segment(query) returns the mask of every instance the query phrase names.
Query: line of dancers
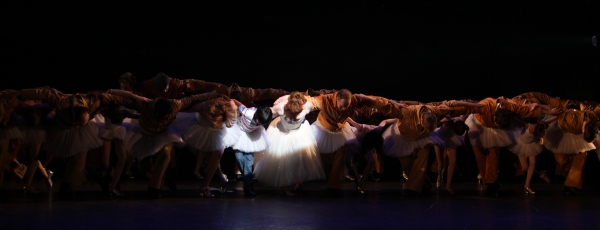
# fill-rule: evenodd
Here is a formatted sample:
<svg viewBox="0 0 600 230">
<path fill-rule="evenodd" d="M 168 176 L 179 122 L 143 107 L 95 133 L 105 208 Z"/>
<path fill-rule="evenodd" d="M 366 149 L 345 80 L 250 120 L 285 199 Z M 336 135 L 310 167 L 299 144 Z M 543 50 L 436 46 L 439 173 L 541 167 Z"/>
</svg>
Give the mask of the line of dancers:
<svg viewBox="0 0 600 230">
<path fill-rule="evenodd" d="M 326 191 L 333 195 L 339 194 L 347 170 L 358 171 L 352 160 L 354 156 L 365 156 L 366 165 L 356 179 L 356 191 L 366 194 L 365 183 L 380 156 L 397 158 L 407 178 L 402 195 L 415 196 L 428 192 L 433 186 L 427 172 L 430 151 L 434 148 L 438 173 L 434 186 L 449 194 L 454 194 L 451 184 L 456 162 L 456 149 L 463 145 L 474 153 L 481 181 L 488 196 L 497 196 L 500 185 L 498 181 L 498 160 L 500 149 L 506 147 L 519 158 L 521 169 L 527 174 L 523 189 L 526 194 L 535 194 L 529 183 L 536 172 L 543 179 L 549 181 L 546 175 L 535 170 L 536 156 L 546 149 L 552 152 L 565 178 L 564 194 L 581 195 L 583 191 L 583 168 L 588 150 L 599 150 L 598 128 L 600 108 L 596 102 L 567 100 L 537 92 L 530 92 L 512 97 L 485 98 L 481 100 L 451 100 L 425 103 L 417 101 L 394 100 L 378 96 L 353 93 L 346 89 L 294 91 L 270 88 L 256 89 L 193 79 L 175 79 L 161 72 L 151 79 L 138 82 L 134 75 L 128 72 L 119 76 L 120 89 L 67 94 L 50 87 L 17 90 L 9 89 L 0 92 L 0 186 L 14 156 L 8 152 L 16 139 L 22 144 L 22 156 L 17 157 L 28 167 L 24 177 L 24 193 L 37 193 L 32 184 L 34 172 L 40 172 L 50 190 L 53 171 L 46 169 L 53 158 L 65 159 L 65 167 L 59 190 L 60 196 L 75 197 L 74 186 L 80 185 L 90 173 L 108 195 L 123 196 L 119 181 L 123 172 L 127 173 L 135 160 L 148 182 L 146 196 L 153 199 L 160 198 L 163 184 L 173 191 L 177 190 L 177 166 L 174 154 L 176 148 L 186 148 L 196 159 L 195 174 L 200 177 L 199 168 L 205 167 L 204 179 L 199 188 L 201 197 L 214 197 L 210 184 L 213 177 L 221 182 L 221 193 L 230 190 L 220 166 L 221 158 L 226 148 L 232 148 L 243 178 L 244 196 L 257 196 L 252 185 L 257 182 L 278 189 L 287 196 L 294 196 L 292 188 L 300 188 L 305 181 L 327 180 Z M 86 166 L 88 151 L 101 149 L 101 164 L 95 167 Z M 274 100 L 272 106 L 255 106 L 255 101 Z M 117 162 L 111 164 L 110 158 L 113 145 Z M 40 151 L 45 151 L 46 158 L 40 161 Z"/>
</svg>

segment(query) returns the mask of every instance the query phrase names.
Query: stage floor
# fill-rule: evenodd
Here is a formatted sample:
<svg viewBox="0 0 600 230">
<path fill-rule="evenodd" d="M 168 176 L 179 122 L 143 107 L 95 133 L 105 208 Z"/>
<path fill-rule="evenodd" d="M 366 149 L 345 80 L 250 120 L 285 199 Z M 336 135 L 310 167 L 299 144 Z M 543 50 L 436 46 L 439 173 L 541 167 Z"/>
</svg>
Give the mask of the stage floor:
<svg viewBox="0 0 600 230">
<path fill-rule="evenodd" d="M 255 185 L 258 196 L 249 199 L 243 196 L 241 181 L 229 181 L 230 186 L 238 188 L 237 192 L 219 194 L 218 183 L 212 183 L 214 198 L 199 197 L 199 180 L 187 179 L 178 182 L 178 192 L 171 192 L 165 187 L 162 192 L 162 198 L 155 200 L 143 199 L 148 184 L 142 179 L 124 179 L 121 186 L 125 197 L 113 198 L 103 195 L 99 186 L 90 183 L 75 187 L 77 196 L 71 200 L 60 199 L 57 185 L 50 191 L 37 194 L 24 194 L 19 188 L 23 185 L 13 180 L 7 180 L 1 197 L 0 214 L 5 229 L 44 229 L 51 228 L 80 229 L 387 229 L 391 228 L 460 229 L 600 229 L 600 186 L 586 184 L 584 196 L 567 196 L 562 193 L 563 185 L 558 181 L 549 184 L 537 183 L 530 185 L 537 194 L 524 196 L 522 183 L 503 183 L 498 198 L 483 195 L 477 182 L 458 182 L 454 184 L 455 195 L 447 195 L 433 188 L 428 195 L 417 197 L 402 197 L 402 181 L 368 182 L 364 185 L 369 193 L 361 196 L 355 189 L 354 182 L 344 182 L 340 196 L 327 195 L 324 181 L 306 182 L 301 191 L 296 191 L 296 196 L 290 197 L 280 194 L 277 189 Z M 38 178 L 34 187 L 45 188 Z"/>
</svg>

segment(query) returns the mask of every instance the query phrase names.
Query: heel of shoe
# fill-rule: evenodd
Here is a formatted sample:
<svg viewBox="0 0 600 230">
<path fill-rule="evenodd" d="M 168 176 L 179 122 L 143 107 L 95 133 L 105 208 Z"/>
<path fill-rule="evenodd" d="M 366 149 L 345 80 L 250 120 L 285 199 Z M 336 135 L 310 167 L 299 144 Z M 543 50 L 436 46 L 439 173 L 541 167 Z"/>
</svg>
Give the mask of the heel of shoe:
<svg viewBox="0 0 600 230">
<path fill-rule="evenodd" d="M 210 192 L 210 188 L 209 187 L 205 187 L 201 189 L 200 196 L 205 197 L 214 197 L 214 195 Z"/>
<path fill-rule="evenodd" d="M 525 195 L 535 195 L 535 193 L 531 188 L 527 187 L 528 188 L 524 188 L 524 191 Z"/>
</svg>

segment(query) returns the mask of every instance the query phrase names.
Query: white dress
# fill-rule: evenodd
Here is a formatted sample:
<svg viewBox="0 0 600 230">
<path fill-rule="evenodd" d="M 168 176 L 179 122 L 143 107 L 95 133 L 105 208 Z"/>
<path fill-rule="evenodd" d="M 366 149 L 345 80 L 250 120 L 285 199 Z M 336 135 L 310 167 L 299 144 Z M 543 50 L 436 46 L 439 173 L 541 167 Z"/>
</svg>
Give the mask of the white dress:
<svg viewBox="0 0 600 230">
<path fill-rule="evenodd" d="M 264 151 L 268 145 L 265 128 L 261 125 L 256 125 L 252 120 L 257 109 L 254 107 L 248 108 L 242 105 L 238 107 L 239 116 L 236 124 L 240 131 L 238 140 L 234 143 L 232 147 L 233 149 L 248 153 L 252 153 Z"/>
<path fill-rule="evenodd" d="M 209 121 L 204 118 L 200 113 L 194 112 L 179 112 L 175 120 L 171 125 L 181 137 L 185 143 L 195 150 L 207 152 L 216 151 L 223 152 L 225 148 L 233 146 L 239 138 L 241 132 L 239 127 L 235 124 L 228 128 L 223 122 L 221 129 L 215 129 L 211 127 Z"/>
<path fill-rule="evenodd" d="M 320 156 L 317 150 L 317 143 L 310 125 L 303 115 L 298 120 L 294 120 L 281 115 L 272 121 L 266 131 L 268 146 L 263 155 L 256 163 L 254 173 L 257 180 L 261 183 L 268 186 L 277 187 L 287 186 L 306 181 L 325 180 L 325 175 Z M 283 111 L 282 107 L 284 103 L 279 103 L 279 110 Z"/>
<path fill-rule="evenodd" d="M 384 140 L 383 143 L 383 154 L 392 157 L 405 157 L 410 155 L 416 150 L 432 144 L 435 142 L 431 139 L 431 135 L 426 137 L 415 140 L 408 139 L 402 135 L 398 127 L 398 121 L 396 121 L 385 130 L 382 135 Z M 437 142 L 441 142 L 441 140 L 437 140 Z"/>
<path fill-rule="evenodd" d="M 528 126 L 526 126 L 521 129 L 515 129 L 511 132 L 511 136 L 514 142 L 514 143 L 508 146 L 509 150 L 516 155 L 520 157 L 524 157 L 535 156 L 539 154 L 543 151 L 543 145 L 536 141 L 534 135 L 529 132 Z"/>
</svg>

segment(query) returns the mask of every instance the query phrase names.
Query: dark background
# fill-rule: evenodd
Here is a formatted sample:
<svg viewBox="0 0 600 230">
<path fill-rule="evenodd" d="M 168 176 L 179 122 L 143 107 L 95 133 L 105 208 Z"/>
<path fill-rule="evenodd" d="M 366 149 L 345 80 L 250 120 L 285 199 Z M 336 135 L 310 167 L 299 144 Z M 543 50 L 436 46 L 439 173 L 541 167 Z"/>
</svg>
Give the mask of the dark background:
<svg viewBox="0 0 600 230">
<path fill-rule="evenodd" d="M 119 75 L 128 70 L 141 80 L 151 78 L 161 71 L 180 79 L 193 78 L 229 84 L 236 82 L 242 86 L 257 88 L 280 88 L 288 90 L 347 88 L 354 92 L 408 100 L 431 101 L 468 98 L 478 100 L 485 97 L 510 96 L 529 91 L 539 91 L 564 98 L 600 101 L 597 91 L 598 75 L 598 48 L 591 45 L 591 37 L 598 32 L 599 13 L 597 1 L 419 1 L 198 1 L 193 4 L 165 3 L 134 4 L 118 2 L 82 1 L 70 4 L 66 1 L 2 3 L 4 88 L 18 89 L 48 85 L 69 93 L 100 89 L 117 88 Z"/>
</svg>

